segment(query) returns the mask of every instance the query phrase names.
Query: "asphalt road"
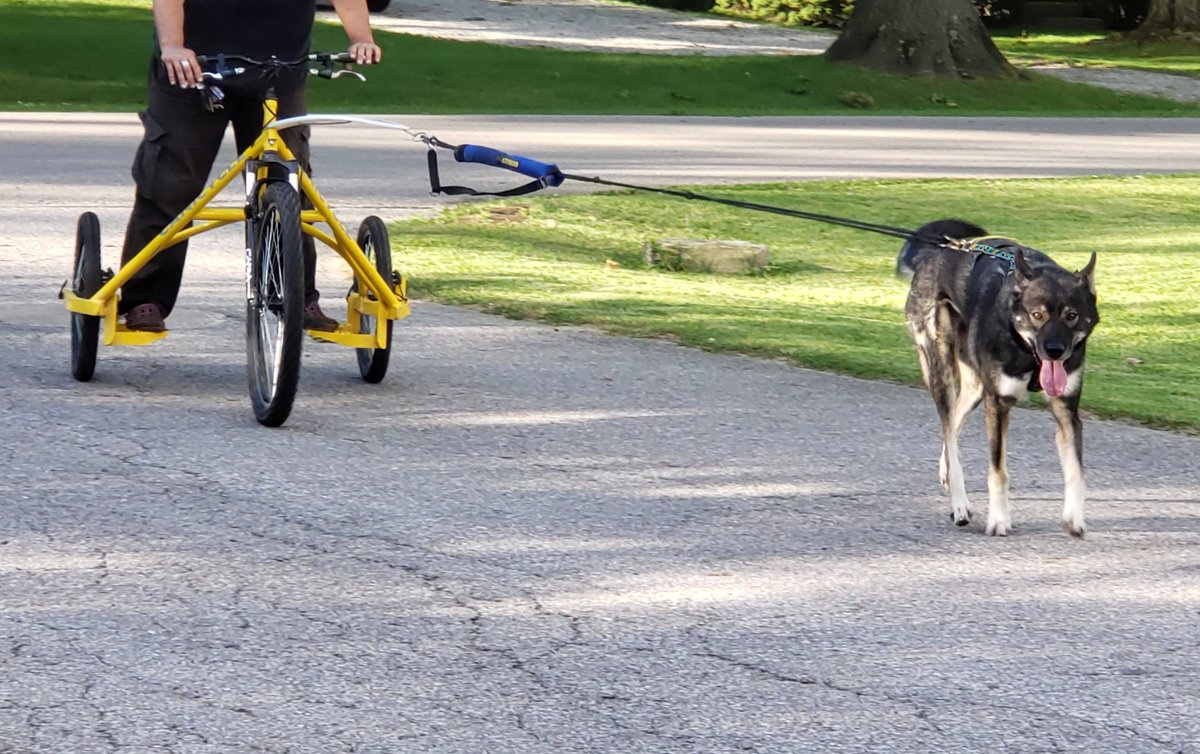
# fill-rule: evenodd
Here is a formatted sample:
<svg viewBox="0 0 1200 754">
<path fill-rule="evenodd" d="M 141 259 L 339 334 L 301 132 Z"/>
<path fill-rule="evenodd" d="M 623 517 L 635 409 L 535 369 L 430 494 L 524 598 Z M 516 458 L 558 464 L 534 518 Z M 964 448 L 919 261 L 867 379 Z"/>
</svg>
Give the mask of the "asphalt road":
<svg viewBox="0 0 1200 754">
<path fill-rule="evenodd" d="M 130 193 L 127 169 L 138 132 L 131 116 L 0 115 L 0 663 L 0 754 L 129 754 L 487 752 L 1200 752 L 1200 439 L 1108 422 L 1086 422 L 1089 538 L 1076 542 L 1059 531 L 1061 482 L 1047 414 L 1027 409 L 1014 414 L 1011 448 L 1016 533 L 1002 540 L 951 527 L 936 477 L 937 425 L 922 391 L 577 329 L 521 323 L 421 302 L 397 329 L 392 374 L 377 387 L 361 383 L 350 351 L 311 343 L 294 417 L 279 431 L 255 425 L 246 398 L 236 232 L 197 242 L 171 338 L 148 349 L 102 349 L 94 382 L 71 381 L 66 313 L 53 295 L 69 271 L 74 218 L 86 208 L 100 213 L 107 261 L 114 261 Z M 408 119 L 451 142 L 474 141 L 550 159 L 574 171 L 658 183 L 776 180 L 853 175 L 1038 175 L 1200 170 L 1200 131 L 1194 121 L 450 118 Z M 318 135 L 317 179 L 347 218 L 426 211 L 444 201 L 424 196 L 422 149 L 350 127 Z M 969 427 L 964 459 L 977 511 L 986 502 L 981 420 Z M 504 178 L 458 166 L 445 180 L 483 183 Z M 322 264 L 325 291 L 338 291 L 336 264 Z"/>
</svg>

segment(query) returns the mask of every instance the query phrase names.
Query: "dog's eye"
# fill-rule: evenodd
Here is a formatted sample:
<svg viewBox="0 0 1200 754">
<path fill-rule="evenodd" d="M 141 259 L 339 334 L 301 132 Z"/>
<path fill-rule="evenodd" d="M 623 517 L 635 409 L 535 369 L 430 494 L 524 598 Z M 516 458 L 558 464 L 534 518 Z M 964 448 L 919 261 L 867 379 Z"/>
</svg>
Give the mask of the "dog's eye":
<svg viewBox="0 0 1200 754">
<path fill-rule="evenodd" d="M 1078 314 L 1073 310 L 1068 309 L 1064 311 L 1063 316 L 1064 321 L 1070 324 L 1074 323 L 1078 318 Z"/>
<path fill-rule="evenodd" d="M 1044 314 L 1039 310 L 1035 310 L 1030 312 L 1030 316 L 1036 321 L 1040 321 L 1044 318 Z"/>
</svg>

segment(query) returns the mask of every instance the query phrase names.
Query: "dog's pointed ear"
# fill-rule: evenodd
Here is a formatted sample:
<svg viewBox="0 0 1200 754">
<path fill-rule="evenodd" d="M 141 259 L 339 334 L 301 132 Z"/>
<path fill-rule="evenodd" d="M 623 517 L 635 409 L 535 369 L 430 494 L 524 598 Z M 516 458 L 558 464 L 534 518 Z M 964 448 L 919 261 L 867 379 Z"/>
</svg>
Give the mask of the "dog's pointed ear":
<svg viewBox="0 0 1200 754">
<path fill-rule="evenodd" d="M 1083 282 L 1086 282 L 1091 293 L 1096 295 L 1095 277 L 1095 269 L 1097 258 L 1096 252 L 1093 251 L 1087 265 L 1082 269 L 1076 272 L 1076 276 Z"/>
<path fill-rule="evenodd" d="M 1017 282 L 1022 285 L 1032 280 L 1038 276 L 1039 272 L 1032 267 L 1025 258 L 1022 249 L 1018 247 L 1015 251 L 1014 260 L 1014 268 L 1016 272 Z"/>
</svg>

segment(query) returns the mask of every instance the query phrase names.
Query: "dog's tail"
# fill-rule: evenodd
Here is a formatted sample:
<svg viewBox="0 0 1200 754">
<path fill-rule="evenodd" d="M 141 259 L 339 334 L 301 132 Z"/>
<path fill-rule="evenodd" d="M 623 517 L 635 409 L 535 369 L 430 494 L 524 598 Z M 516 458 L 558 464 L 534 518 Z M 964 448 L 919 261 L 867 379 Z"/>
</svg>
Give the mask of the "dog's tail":
<svg viewBox="0 0 1200 754">
<path fill-rule="evenodd" d="M 978 226 L 966 221 L 955 219 L 946 219 L 929 223 L 916 230 L 904 243 L 897 258 L 896 275 L 911 280 L 917 270 L 917 259 L 922 251 L 933 248 L 947 238 L 956 239 L 974 238 L 986 235 L 986 231 Z"/>
</svg>

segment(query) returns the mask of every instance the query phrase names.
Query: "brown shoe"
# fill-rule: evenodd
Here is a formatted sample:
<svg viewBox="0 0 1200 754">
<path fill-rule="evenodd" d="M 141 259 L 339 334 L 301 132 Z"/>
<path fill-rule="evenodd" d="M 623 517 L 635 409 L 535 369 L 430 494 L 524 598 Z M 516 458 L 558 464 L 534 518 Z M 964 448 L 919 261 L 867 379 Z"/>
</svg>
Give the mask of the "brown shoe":
<svg viewBox="0 0 1200 754">
<path fill-rule="evenodd" d="M 325 315 L 320 308 L 317 297 L 314 297 L 307 302 L 304 310 L 303 323 L 305 330 L 314 330 L 326 332 L 332 332 L 338 329 L 339 323 L 335 320 Z"/>
<path fill-rule="evenodd" d="M 152 332 L 162 332 L 166 329 L 161 308 L 156 303 L 146 303 L 134 307 L 125 314 L 125 327 L 130 330 Z"/>
</svg>

